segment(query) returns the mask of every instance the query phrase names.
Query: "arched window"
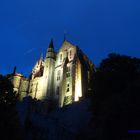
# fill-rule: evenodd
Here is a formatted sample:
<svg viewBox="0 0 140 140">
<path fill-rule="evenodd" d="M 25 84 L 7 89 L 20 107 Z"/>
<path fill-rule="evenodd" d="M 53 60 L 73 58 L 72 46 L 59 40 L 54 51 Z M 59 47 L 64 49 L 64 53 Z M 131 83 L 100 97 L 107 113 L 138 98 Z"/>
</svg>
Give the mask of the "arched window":
<svg viewBox="0 0 140 140">
<path fill-rule="evenodd" d="M 59 81 L 60 80 L 61 72 L 62 71 L 58 70 L 57 75 L 57 81 Z"/>
</svg>

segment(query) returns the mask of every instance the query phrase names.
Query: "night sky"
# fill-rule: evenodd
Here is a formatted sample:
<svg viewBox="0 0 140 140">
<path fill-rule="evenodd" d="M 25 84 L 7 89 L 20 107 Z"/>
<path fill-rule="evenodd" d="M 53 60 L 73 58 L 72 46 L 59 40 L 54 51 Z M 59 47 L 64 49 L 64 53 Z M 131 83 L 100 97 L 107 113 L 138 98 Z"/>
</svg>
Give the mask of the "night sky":
<svg viewBox="0 0 140 140">
<path fill-rule="evenodd" d="M 29 74 L 37 59 L 40 57 L 41 53 L 45 56 L 48 45 L 51 39 L 53 39 L 56 52 L 62 44 L 64 36 L 64 33 L 66 33 L 67 40 L 74 44 L 79 46 L 92 61 L 97 65 L 99 64 L 102 59 L 106 57 L 108 53 L 114 52 L 131 56 L 140 57 L 140 0 L 1 0 L 0 3 L 0 69 L 0 73 L 3 74 L 11 73 L 15 64 L 17 67 L 17 71 L 27 76 Z"/>
</svg>

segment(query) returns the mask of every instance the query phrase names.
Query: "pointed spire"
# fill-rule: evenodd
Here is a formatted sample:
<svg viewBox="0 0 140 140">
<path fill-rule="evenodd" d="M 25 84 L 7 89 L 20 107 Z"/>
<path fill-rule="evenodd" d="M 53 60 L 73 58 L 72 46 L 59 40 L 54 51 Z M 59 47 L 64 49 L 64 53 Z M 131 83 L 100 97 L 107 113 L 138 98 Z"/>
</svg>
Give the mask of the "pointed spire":
<svg viewBox="0 0 140 140">
<path fill-rule="evenodd" d="M 16 68 L 17 70 L 16 65 L 13 70 L 13 75 L 17 74 L 16 73 Z"/>
<path fill-rule="evenodd" d="M 54 50 L 53 40 L 51 39 L 50 43 L 48 48 L 53 48 Z"/>
<path fill-rule="evenodd" d="M 38 64 L 42 64 L 43 58 L 43 53 L 41 53 L 40 60 L 39 58 Z"/>
<path fill-rule="evenodd" d="M 55 58 L 55 54 L 54 49 L 53 40 L 51 39 L 48 49 L 47 48 L 46 58 Z"/>
<path fill-rule="evenodd" d="M 53 40 L 51 38 L 51 40 L 48 47 L 47 52 L 53 52 L 54 50 Z"/>
</svg>

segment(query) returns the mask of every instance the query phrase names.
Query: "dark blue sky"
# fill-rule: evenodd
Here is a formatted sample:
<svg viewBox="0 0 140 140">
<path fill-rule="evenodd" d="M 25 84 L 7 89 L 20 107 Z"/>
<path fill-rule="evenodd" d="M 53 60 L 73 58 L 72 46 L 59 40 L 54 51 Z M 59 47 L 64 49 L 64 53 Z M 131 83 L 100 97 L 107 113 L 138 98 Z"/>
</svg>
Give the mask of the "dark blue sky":
<svg viewBox="0 0 140 140">
<path fill-rule="evenodd" d="M 53 38 L 56 51 L 62 43 L 65 31 L 67 34 L 67 39 L 74 44 L 78 45 L 93 62 L 98 65 L 101 60 L 106 57 L 108 53 L 113 52 L 139 57 L 140 57 L 140 0 L 4 0 L 0 2 L 0 69 L 0 73 L 5 74 L 10 73 L 15 65 L 17 66 L 17 70 L 23 74 L 28 75 L 36 61 L 40 56 L 41 52 L 45 55 L 48 44 L 51 38 Z"/>
</svg>

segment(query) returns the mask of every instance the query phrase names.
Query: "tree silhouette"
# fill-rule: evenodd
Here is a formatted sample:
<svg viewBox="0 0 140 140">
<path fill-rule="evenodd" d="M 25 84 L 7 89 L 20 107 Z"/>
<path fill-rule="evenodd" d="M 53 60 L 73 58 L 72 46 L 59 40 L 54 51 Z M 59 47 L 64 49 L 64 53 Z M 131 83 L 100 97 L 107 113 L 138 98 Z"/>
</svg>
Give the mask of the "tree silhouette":
<svg viewBox="0 0 140 140">
<path fill-rule="evenodd" d="M 1 129 L 0 135 L 0 139 L 13 139 L 18 140 L 16 139 L 21 139 L 20 134 L 21 134 L 20 131 L 19 123 L 17 114 L 16 109 L 16 104 L 17 98 L 13 92 L 13 87 L 12 83 L 8 80 L 8 78 L 1 75 L 0 76 L 0 131 Z"/>
<path fill-rule="evenodd" d="M 140 129 L 140 95 L 140 59 L 136 58 L 132 58 L 128 56 L 123 56 L 116 54 L 110 54 L 107 58 L 102 61 L 97 71 L 94 76 L 93 81 L 94 92 L 93 101 L 94 119 L 94 123 L 96 131 L 96 139 L 120 139 L 127 138 L 128 136 L 128 130 L 133 129 Z"/>
<path fill-rule="evenodd" d="M 1 75 L 0 76 L 0 107 L 6 107 L 15 105 L 16 101 L 16 97 L 14 93 L 13 92 L 13 86 L 11 82 L 5 77 Z"/>
</svg>

